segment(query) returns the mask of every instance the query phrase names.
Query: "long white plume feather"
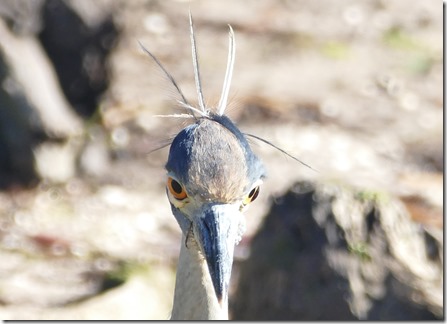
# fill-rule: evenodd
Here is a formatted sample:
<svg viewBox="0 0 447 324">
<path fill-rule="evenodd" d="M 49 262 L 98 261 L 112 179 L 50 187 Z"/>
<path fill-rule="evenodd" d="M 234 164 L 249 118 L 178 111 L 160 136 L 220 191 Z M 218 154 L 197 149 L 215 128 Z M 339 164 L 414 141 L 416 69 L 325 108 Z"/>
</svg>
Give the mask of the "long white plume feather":
<svg viewBox="0 0 447 324">
<path fill-rule="evenodd" d="M 227 104 L 230 87 L 234 66 L 235 58 L 235 38 L 234 33 L 232 28 L 229 24 L 229 50 L 228 55 L 227 66 L 223 86 L 220 100 L 218 106 L 218 111 L 217 111 L 219 115 L 223 115 Z"/>
<path fill-rule="evenodd" d="M 199 66 L 197 52 L 195 37 L 192 16 L 190 10 L 189 14 L 190 30 L 191 47 L 192 53 L 192 57 L 194 70 L 194 74 L 197 94 L 198 96 L 198 102 L 199 106 L 205 114 L 206 111 L 203 96 L 200 75 L 199 70 Z"/>
</svg>

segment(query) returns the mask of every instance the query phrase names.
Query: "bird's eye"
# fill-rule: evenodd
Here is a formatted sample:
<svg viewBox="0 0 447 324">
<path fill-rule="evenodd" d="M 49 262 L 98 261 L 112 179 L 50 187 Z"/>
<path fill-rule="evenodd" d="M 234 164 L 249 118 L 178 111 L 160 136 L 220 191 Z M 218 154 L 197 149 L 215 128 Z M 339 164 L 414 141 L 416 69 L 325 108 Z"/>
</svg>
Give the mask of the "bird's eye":
<svg viewBox="0 0 447 324">
<path fill-rule="evenodd" d="M 185 199 L 187 196 L 186 190 L 184 188 L 180 183 L 171 177 L 168 178 L 167 186 L 170 192 L 176 199 L 181 200 Z"/>
<path fill-rule="evenodd" d="M 247 205 L 252 202 L 257 198 L 260 191 L 260 186 L 258 185 L 259 186 L 255 186 L 245 198 L 244 197 L 243 205 Z"/>
</svg>

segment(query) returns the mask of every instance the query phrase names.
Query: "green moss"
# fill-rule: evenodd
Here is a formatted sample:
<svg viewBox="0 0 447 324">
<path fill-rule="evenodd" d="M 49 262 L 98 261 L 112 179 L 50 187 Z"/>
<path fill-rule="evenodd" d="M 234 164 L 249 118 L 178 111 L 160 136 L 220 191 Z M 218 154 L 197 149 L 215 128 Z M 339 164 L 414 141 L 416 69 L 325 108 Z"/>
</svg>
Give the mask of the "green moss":
<svg viewBox="0 0 447 324">
<path fill-rule="evenodd" d="M 401 29 L 397 27 L 393 27 L 384 33 L 383 38 L 383 42 L 392 49 L 405 52 L 405 58 L 402 62 L 405 69 L 414 74 L 423 74 L 428 72 L 436 59 L 436 53 L 434 53 L 433 49 L 428 46 L 422 41 L 411 36 Z"/>
<path fill-rule="evenodd" d="M 344 43 L 336 41 L 331 41 L 324 44 L 321 49 L 323 54 L 328 57 L 330 58 L 337 59 L 346 59 L 349 55 L 349 47 Z"/>
<path fill-rule="evenodd" d="M 406 50 L 419 50 L 421 47 L 420 43 L 415 40 L 415 39 L 411 37 L 399 28 L 397 27 L 393 27 L 388 30 L 384 33 L 383 38 L 384 43 L 390 47 L 397 49 Z"/>
<path fill-rule="evenodd" d="M 352 253 L 358 257 L 363 261 L 371 261 L 371 256 L 369 253 L 367 243 L 363 242 L 357 242 L 353 244 L 350 244 L 348 247 L 349 252 Z"/>
<path fill-rule="evenodd" d="M 408 70 L 415 74 L 424 74 L 428 72 L 433 64 L 434 60 L 431 56 L 423 53 L 417 53 L 415 54 L 410 56 L 409 58 L 406 66 Z"/>
<path fill-rule="evenodd" d="M 130 261 L 121 261 L 117 263 L 116 267 L 112 270 L 106 273 L 104 277 L 101 289 L 103 291 L 116 287 L 124 283 L 132 276 L 136 274 L 145 273 L 148 271 L 148 265 Z"/>
<path fill-rule="evenodd" d="M 371 202 L 384 204 L 390 201 L 390 197 L 387 193 L 378 191 L 370 190 L 362 190 L 355 193 L 355 199 L 359 200 L 363 202 Z"/>
</svg>

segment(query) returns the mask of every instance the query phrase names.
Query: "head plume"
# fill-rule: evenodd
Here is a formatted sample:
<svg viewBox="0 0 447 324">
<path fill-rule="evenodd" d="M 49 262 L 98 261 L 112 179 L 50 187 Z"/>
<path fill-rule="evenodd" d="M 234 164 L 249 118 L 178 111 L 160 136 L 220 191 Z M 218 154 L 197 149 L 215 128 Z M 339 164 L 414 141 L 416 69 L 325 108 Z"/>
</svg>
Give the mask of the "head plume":
<svg viewBox="0 0 447 324">
<path fill-rule="evenodd" d="M 192 15 L 189 11 L 189 19 L 190 35 L 192 59 L 194 71 L 194 76 L 197 94 L 198 104 L 198 108 L 190 104 L 184 95 L 179 86 L 173 77 L 164 67 L 156 57 L 139 42 L 141 47 L 154 61 L 158 65 L 180 95 L 180 99 L 176 101 L 179 105 L 187 110 L 187 114 L 156 115 L 159 117 L 193 118 L 197 121 L 199 117 L 213 120 L 221 124 L 229 129 L 233 134 L 235 128 L 244 138 L 244 143 L 246 143 L 245 136 L 253 138 L 269 145 L 303 165 L 315 171 L 312 167 L 270 142 L 253 134 L 241 133 L 231 121 L 224 115 L 227 105 L 232 76 L 234 68 L 236 47 L 234 31 L 229 24 L 229 46 L 226 70 L 222 88 L 221 96 L 217 107 L 213 110 L 205 106 L 199 67 L 198 55 Z M 169 142 L 152 151 L 154 151 L 169 145 L 172 141 L 171 139 Z M 221 122 L 224 120 L 229 122 Z"/>
</svg>

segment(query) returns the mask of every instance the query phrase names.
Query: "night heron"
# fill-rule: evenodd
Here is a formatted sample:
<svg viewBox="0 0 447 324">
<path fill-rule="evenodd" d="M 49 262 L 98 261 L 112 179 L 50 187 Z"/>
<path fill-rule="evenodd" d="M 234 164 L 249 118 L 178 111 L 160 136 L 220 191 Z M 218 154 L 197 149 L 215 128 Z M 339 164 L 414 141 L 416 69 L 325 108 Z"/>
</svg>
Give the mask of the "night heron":
<svg viewBox="0 0 447 324">
<path fill-rule="evenodd" d="M 180 103 L 189 113 L 169 116 L 190 118 L 193 122 L 181 131 L 172 141 L 166 166 L 167 174 L 166 192 L 174 215 L 182 231 L 182 241 L 178 265 L 171 319 L 228 319 L 228 292 L 235 245 L 240 241 L 245 228 L 245 221 L 242 213 L 252 201 L 257 198 L 265 171 L 261 160 L 252 152 L 246 137 L 224 113 L 226 107 L 235 57 L 235 45 L 233 29 L 229 25 L 229 50 L 227 66 L 220 100 L 215 110 L 205 107 L 202 91 L 192 18 L 190 13 L 190 32 L 194 73 L 198 99 L 198 109 L 189 104 L 174 79 L 154 56 L 142 46 L 164 72 L 181 96 Z"/>
</svg>

